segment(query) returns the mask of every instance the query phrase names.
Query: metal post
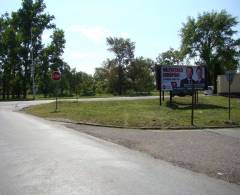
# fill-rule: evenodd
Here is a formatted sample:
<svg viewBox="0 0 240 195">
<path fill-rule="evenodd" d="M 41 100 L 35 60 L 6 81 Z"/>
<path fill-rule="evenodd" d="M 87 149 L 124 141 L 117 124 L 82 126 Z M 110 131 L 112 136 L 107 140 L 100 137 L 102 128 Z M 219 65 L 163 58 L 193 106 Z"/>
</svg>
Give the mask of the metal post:
<svg viewBox="0 0 240 195">
<path fill-rule="evenodd" d="M 196 106 L 197 102 L 197 91 L 194 91 L 194 103 Z"/>
<path fill-rule="evenodd" d="M 160 103 L 160 107 L 162 104 L 162 97 L 163 93 L 162 88 L 162 77 L 161 73 L 162 75 L 161 70 L 161 66 L 157 68 L 157 72 L 156 72 L 158 80 L 157 78 L 157 80 L 159 91 L 160 98 L 159 96 Z"/>
<path fill-rule="evenodd" d="M 172 104 L 172 91 L 170 91 L 170 104 Z"/>
<path fill-rule="evenodd" d="M 197 89 L 196 94 L 196 99 L 197 99 L 196 103 L 198 104 L 199 100 L 199 91 Z"/>
<path fill-rule="evenodd" d="M 57 112 L 58 106 L 58 81 L 56 81 L 56 90 L 55 88 L 56 92 L 56 99 L 55 112 Z"/>
<path fill-rule="evenodd" d="M 230 98 L 231 100 L 230 95 L 230 88 L 231 84 L 230 83 L 230 79 L 229 81 L 229 93 L 228 94 L 229 100 L 228 104 L 229 102 L 229 121 L 230 119 L 230 115 L 231 109 L 231 105 Z"/>
<path fill-rule="evenodd" d="M 194 90 L 194 86 L 192 83 L 192 107 L 191 120 L 191 124 L 193 127 L 194 123 L 194 98 L 195 100 L 194 93 L 195 95 Z"/>
<path fill-rule="evenodd" d="M 160 99 L 159 97 L 160 103 L 160 107 L 162 104 L 162 97 L 161 96 L 162 92 L 160 88 L 159 93 L 159 95 Z"/>
<path fill-rule="evenodd" d="M 58 106 L 58 99 L 56 95 L 56 103 L 55 112 L 57 112 Z"/>
</svg>

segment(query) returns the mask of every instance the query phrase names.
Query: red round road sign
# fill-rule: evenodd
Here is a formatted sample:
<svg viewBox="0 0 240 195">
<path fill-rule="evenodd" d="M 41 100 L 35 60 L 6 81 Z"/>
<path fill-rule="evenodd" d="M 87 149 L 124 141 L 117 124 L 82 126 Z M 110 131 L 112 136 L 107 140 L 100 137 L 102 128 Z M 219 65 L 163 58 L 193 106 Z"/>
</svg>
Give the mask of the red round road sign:
<svg viewBox="0 0 240 195">
<path fill-rule="evenodd" d="M 53 71 L 52 74 L 52 80 L 60 80 L 61 78 L 61 73 L 58 71 Z"/>
</svg>

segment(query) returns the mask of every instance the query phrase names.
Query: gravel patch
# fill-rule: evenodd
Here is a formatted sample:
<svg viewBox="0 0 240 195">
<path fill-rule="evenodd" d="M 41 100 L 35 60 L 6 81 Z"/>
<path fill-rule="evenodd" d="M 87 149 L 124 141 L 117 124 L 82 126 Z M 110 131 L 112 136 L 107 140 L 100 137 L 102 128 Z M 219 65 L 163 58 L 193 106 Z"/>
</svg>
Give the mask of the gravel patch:
<svg viewBox="0 0 240 195">
<path fill-rule="evenodd" d="M 79 125 L 68 123 L 66 126 L 80 131 L 103 139 L 115 143 L 125 146 L 129 148 L 147 153 L 156 158 L 170 162 L 178 166 L 189 169 L 193 171 L 207 174 L 209 176 L 217 178 L 240 185 L 240 129 L 230 130 L 235 132 L 228 135 L 227 130 L 220 131 L 214 130 L 158 130 L 143 130 L 131 129 L 111 128 L 83 125 Z"/>
</svg>

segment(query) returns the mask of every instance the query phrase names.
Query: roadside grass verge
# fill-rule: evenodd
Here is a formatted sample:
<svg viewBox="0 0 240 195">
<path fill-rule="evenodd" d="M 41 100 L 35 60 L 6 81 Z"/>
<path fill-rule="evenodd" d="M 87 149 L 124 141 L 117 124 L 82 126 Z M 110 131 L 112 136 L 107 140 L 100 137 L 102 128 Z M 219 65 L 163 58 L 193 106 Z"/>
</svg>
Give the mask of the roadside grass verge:
<svg viewBox="0 0 240 195">
<path fill-rule="evenodd" d="M 114 126 L 134 128 L 186 128 L 191 127 L 191 97 L 175 97 L 172 104 L 167 100 L 165 100 L 160 108 L 158 99 L 150 100 L 141 100 L 93 102 L 59 102 L 58 109 L 55 113 L 55 103 L 46 104 L 33 106 L 25 109 L 26 112 L 37 116 L 47 118 L 64 119 L 68 119 L 74 122 L 85 123 L 90 123 L 110 126 Z M 234 98 L 231 99 L 231 104 L 232 108 L 231 113 L 231 121 L 228 121 L 228 98 L 217 96 L 199 96 L 199 102 L 194 111 L 194 126 L 199 128 L 215 126 L 224 127 L 229 127 L 235 125 L 240 125 L 240 99 Z"/>
<path fill-rule="evenodd" d="M 73 99 L 74 101 L 74 99 L 78 100 L 76 99 L 89 98 L 102 98 L 113 97 L 113 95 L 111 94 L 95 94 L 97 95 L 87 96 L 80 96 L 82 95 L 76 96 L 77 95 L 69 96 L 63 96 L 59 95 L 58 98 L 61 99 Z M 54 96 L 50 96 L 46 97 L 45 98 L 43 94 L 38 94 L 35 96 L 35 100 L 51 100 L 57 98 Z M 33 95 L 28 95 L 28 98 L 26 99 L 33 100 Z"/>
</svg>

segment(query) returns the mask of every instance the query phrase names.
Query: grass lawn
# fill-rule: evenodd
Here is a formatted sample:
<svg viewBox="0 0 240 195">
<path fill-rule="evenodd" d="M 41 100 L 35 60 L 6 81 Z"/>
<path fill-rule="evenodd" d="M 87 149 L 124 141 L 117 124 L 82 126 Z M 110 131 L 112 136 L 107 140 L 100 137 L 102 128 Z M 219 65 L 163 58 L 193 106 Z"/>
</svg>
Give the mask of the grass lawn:
<svg viewBox="0 0 240 195">
<path fill-rule="evenodd" d="M 168 128 L 191 127 L 191 97 L 174 97 L 174 101 L 171 106 L 166 99 L 161 107 L 159 105 L 159 100 L 145 100 L 123 101 L 95 102 L 59 102 L 58 108 L 58 112 L 55 112 L 55 103 L 33 106 L 25 109 L 26 112 L 34 115 L 46 118 L 62 118 L 69 119 L 76 122 L 81 122 L 94 123 L 106 125 L 114 125 L 124 127 Z M 196 107 L 194 114 L 194 124 L 196 127 L 219 126 L 231 126 L 231 124 L 240 125 L 240 99 L 233 98 L 231 101 L 232 108 L 231 113 L 231 122 L 228 121 L 228 98 L 217 96 L 199 96 L 199 103 Z"/>
</svg>

